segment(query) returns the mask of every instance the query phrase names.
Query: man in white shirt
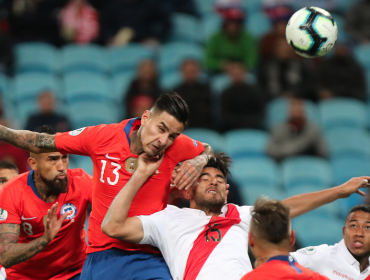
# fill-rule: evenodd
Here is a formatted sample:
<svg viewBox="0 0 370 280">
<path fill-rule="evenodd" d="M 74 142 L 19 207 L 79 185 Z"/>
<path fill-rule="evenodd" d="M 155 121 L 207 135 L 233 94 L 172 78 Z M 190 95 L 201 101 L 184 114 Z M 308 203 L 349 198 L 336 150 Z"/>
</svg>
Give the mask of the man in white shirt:
<svg viewBox="0 0 370 280">
<path fill-rule="evenodd" d="M 130 180 L 122 189 L 112 203 L 102 223 L 102 231 L 111 237 L 130 242 L 155 245 L 159 248 L 170 270 L 172 276 L 174 280 L 219 279 L 238 280 L 252 268 L 248 255 L 248 235 L 251 218 L 251 212 L 252 206 L 239 206 L 232 204 L 225 204 L 228 186 L 226 180 L 229 170 L 231 159 L 224 154 L 218 154 L 211 158 L 203 170 L 198 180 L 191 189 L 184 191 L 184 197 L 190 200 L 190 208 L 179 208 L 169 205 L 163 210 L 148 216 L 128 217 L 131 202 L 146 180 L 157 170 L 162 158 L 158 158 L 157 162 L 152 161 L 143 153 L 139 158 L 138 168 Z M 348 196 L 356 191 L 365 194 L 358 188 L 367 186 L 369 177 L 358 177 L 338 187 L 318 192 L 295 196 L 284 200 L 283 203 L 290 208 L 292 218 L 339 198 Z"/>
<path fill-rule="evenodd" d="M 332 246 L 325 245 L 304 248 L 290 254 L 296 259 L 299 264 L 328 277 L 334 280 L 340 279 L 357 280 L 370 279 L 370 269 L 369 265 L 370 249 L 370 206 L 362 204 L 352 208 L 347 215 L 343 229 L 343 239 L 338 243 Z"/>
</svg>

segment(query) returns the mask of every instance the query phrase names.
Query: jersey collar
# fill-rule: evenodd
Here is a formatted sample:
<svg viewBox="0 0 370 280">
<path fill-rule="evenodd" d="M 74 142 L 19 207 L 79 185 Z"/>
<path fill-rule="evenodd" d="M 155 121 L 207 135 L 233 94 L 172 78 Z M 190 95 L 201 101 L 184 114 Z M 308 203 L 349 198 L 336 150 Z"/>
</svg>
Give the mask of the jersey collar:
<svg viewBox="0 0 370 280">
<path fill-rule="evenodd" d="M 302 273 L 301 269 L 298 267 L 297 267 L 293 257 L 289 255 L 279 255 L 277 256 L 272 257 L 266 261 L 268 262 L 276 260 L 281 261 L 288 263 L 293 269 L 295 269 L 298 273 Z"/>
<path fill-rule="evenodd" d="M 207 216 L 206 214 L 204 211 L 198 209 L 194 209 L 185 207 L 181 209 L 188 212 L 189 212 L 195 215 L 196 216 Z M 221 217 L 225 217 L 226 213 L 227 213 L 228 207 L 227 205 L 224 205 L 221 210 L 222 213 L 218 216 Z M 212 217 L 210 216 L 208 216 L 208 217 Z"/>
<path fill-rule="evenodd" d="M 124 128 L 124 131 L 126 135 L 128 143 L 129 143 L 129 148 L 131 143 L 130 141 L 130 138 L 132 131 L 136 129 L 139 125 L 140 128 L 141 123 L 141 119 L 139 118 L 131 118 L 127 123 Z"/>
<path fill-rule="evenodd" d="M 30 186 L 33 191 L 37 197 L 38 197 L 42 200 L 43 199 L 39 196 L 37 191 L 35 185 L 33 178 L 34 170 L 31 170 L 28 175 L 27 181 L 27 185 Z"/>
</svg>

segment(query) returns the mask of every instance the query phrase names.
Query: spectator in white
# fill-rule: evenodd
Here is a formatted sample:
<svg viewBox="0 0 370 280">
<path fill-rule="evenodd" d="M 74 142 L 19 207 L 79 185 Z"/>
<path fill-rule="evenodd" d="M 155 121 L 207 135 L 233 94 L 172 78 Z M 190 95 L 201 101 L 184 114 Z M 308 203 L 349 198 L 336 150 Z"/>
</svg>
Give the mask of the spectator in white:
<svg viewBox="0 0 370 280">
<path fill-rule="evenodd" d="M 326 157 L 328 153 L 326 143 L 322 134 L 321 133 L 320 128 L 308 120 L 306 114 L 303 100 L 297 99 L 291 99 L 289 103 L 289 114 L 287 122 L 276 126 L 272 130 L 271 136 L 267 148 L 267 154 L 276 160 L 279 161 L 291 156 L 302 155 L 309 155 Z"/>
<path fill-rule="evenodd" d="M 102 223 L 102 231 L 108 236 L 129 242 L 144 244 L 150 244 L 159 248 L 170 270 L 173 279 L 180 280 L 196 279 L 201 280 L 218 279 L 239 280 L 243 275 L 252 270 L 252 266 L 248 254 L 248 234 L 251 221 L 251 206 L 239 206 L 232 204 L 225 204 L 228 186 L 226 180 L 229 170 L 231 159 L 224 154 L 217 154 L 208 161 L 196 183 L 184 193 L 185 198 L 190 199 L 190 208 L 179 208 L 169 205 L 163 210 L 148 216 L 142 216 L 128 217 L 129 208 L 134 197 L 148 178 L 153 175 L 161 164 L 163 157 L 152 161 L 146 154 L 140 154 L 138 161 L 138 167 L 131 178 L 114 199 Z M 341 186 L 317 192 L 304 194 L 285 199 L 282 203 L 290 209 L 292 218 L 296 217 L 332 201 L 338 198 L 347 197 L 355 191 L 365 195 L 359 188 L 367 185 L 369 177 L 353 178 Z"/>
<path fill-rule="evenodd" d="M 60 16 L 60 20 L 61 30 L 62 36 L 66 42 L 71 42 L 83 44 L 86 44 L 96 40 L 99 34 L 99 17 L 97 11 L 85 0 L 70 0 L 68 4 L 62 9 Z"/>
<path fill-rule="evenodd" d="M 343 239 L 338 243 L 331 246 L 324 244 L 319 246 L 307 247 L 291 254 L 299 264 L 328 277 L 333 280 L 351 279 L 355 280 L 370 279 L 370 273 L 369 261 L 370 253 L 370 205 L 360 204 L 352 208 L 347 215 L 343 229 Z"/>
<path fill-rule="evenodd" d="M 362 0 L 360 1 L 354 1 L 353 5 L 346 14 L 345 21 L 345 25 L 346 29 L 350 35 L 357 43 L 362 44 L 370 44 L 370 20 L 369 22 L 370 14 L 370 0 Z"/>
</svg>

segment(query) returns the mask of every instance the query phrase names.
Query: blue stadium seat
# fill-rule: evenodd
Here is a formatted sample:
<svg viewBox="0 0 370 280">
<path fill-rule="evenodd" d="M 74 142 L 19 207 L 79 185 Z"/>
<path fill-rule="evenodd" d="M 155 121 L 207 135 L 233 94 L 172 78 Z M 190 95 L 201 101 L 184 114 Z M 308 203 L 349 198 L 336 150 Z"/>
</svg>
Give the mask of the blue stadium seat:
<svg viewBox="0 0 370 280">
<path fill-rule="evenodd" d="M 362 128 L 366 128 L 368 125 L 368 120 L 367 109 L 366 104 L 358 100 L 347 98 L 336 98 L 334 99 L 320 102 L 319 106 L 321 118 L 322 125 L 323 129 L 327 131 L 334 128 L 341 127 Z"/>
<path fill-rule="evenodd" d="M 283 185 L 287 190 L 298 187 L 308 185 L 312 185 L 322 189 L 326 188 L 331 186 L 332 182 L 332 178 L 331 167 L 329 163 L 325 160 L 321 158 L 316 157 L 304 156 L 296 156 L 298 157 L 289 158 L 282 162 L 282 169 Z"/>
<path fill-rule="evenodd" d="M 340 208 L 340 216 L 344 219 L 345 219 L 350 209 L 354 206 L 359 204 L 363 204 L 367 203 L 367 202 L 364 196 L 358 195 L 360 194 L 354 193 L 356 194 L 352 194 L 350 197 L 342 199 L 339 200 Z M 367 192 L 364 188 L 363 191 L 368 194 L 368 190 Z"/>
<path fill-rule="evenodd" d="M 333 245 L 339 242 L 343 237 L 343 233 L 342 229 L 344 225 L 344 221 L 340 219 L 333 217 L 329 219 L 326 217 L 321 217 L 307 216 L 303 215 L 294 219 L 292 223 L 293 228 L 296 232 L 297 239 L 303 247 L 311 246 L 315 246 L 323 244 Z"/>
<path fill-rule="evenodd" d="M 84 170 L 89 174 L 92 176 L 93 174 L 93 164 L 91 158 L 86 156 L 72 155 L 70 155 L 69 168 L 70 169 L 78 168 L 82 168 Z"/>
<path fill-rule="evenodd" d="M 172 18 L 173 22 L 173 26 L 172 33 L 170 37 L 170 41 L 175 42 L 186 42 L 201 43 L 203 40 L 202 32 L 200 32 L 201 28 L 201 23 L 198 19 L 193 16 L 185 14 L 181 14 L 175 13 Z"/>
<path fill-rule="evenodd" d="M 360 158 L 370 158 L 370 136 L 369 132 L 361 129 L 355 128 L 336 128 L 338 129 L 333 129 L 325 133 L 325 137 L 328 144 L 329 152 L 331 159 L 344 156 L 348 156 Z"/>
<path fill-rule="evenodd" d="M 242 2 L 245 4 L 245 8 L 247 12 L 247 20 L 249 16 L 251 16 L 256 13 L 261 12 L 262 8 L 262 2 L 264 1 L 258 0 L 247 0 Z"/>
<path fill-rule="evenodd" d="M 222 21 L 219 15 L 215 13 L 214 14 L 210 14 L 203 17 L 202 21 L 204 37 L 204 40 L 207 42 L 209 38 L 219 30 L 221 30 L 220 29 L 222 25 Z"/>
<path fill-rule="evenodd" d="M 370 97 L 370 70 L 367 70 L 366 73 L 366 77 L 365 75 L 367 86 L 367 95 L 369 99 Z M 369 112 L 370 114 L 370 109 Z"/>
<path fill-rule="evenodd" d="M 336 1 L 337 10 L 342 13 L 344 13 L 348 12 L 348 11 L 355 2 L 360 1 L 358 0 L 336 0 L 335 3 Z"/>
<path fill-rule="evenodd" d="M 136 69 L 140 61 L 147 59 L 152 59 L 155 57 L 154 50 L 148 47 L 138 44 L 130 44 L 123 47 L 117 47 L 108 49 L 107 59 L 108 69 L 112 74 L 116 75 L 124 73 L 131 72 Z"/>
<path fill-rule="evenodd" d="M 261 130 L 247 129 L 235 129 L 237 130 L 232 130 L 225 133 L 226 145 L 226 150 L 229 156 L 235 159 L 246 157 L 256 157 L 265 156 L 265 152 L 268 139 L 268 135 L 267 132 Z"/>
<path fill-rule="evenodd" d="M 96 73 L 86 72 L 74 72 L 64 76 L 64 85 L 65 91 L 66 101 L 71 104 L 78 102 L 82 103 L 86 100 L 98 102 L 105 102 L 115 100 L 112 96 L 113 94 L 110 89 L 109 80 L 102 75 Z"/>
<path fill-rule="evenodd" d="M 276 189 L 280 182 L 280 175 L 279 170 L 277 165 L 271 158 L 265 157 L 261 157 L 259 158 L 251 158 L 237 159 L 235 160 L 231 169 L 231 174 L 233 179 L 237 183 L 244 188 L 257 187 L 261 188 L 263 190 Z"/>
<path fill-rule="evenodd" d="M 67 74 L 78 71 L 85 71 L 104 74 L 107 70 L 107 55 L 105 50 L 106 49 L 96 45 L 68 45 L 62 48 L 62 57 L 63 73 Z"/>
<path fill-rule="evenodd" d="M 270 20 L 268 18 L 263 12 L 259 11 L 252 13 L 247 17 L 246 26 L 247 30 L 254 36 L 257 38 L 261 37 L 267 33 L 272 29 L 272 25 Z"/>
<path fill-rule="evenodd" d="M 191 138 L 207 144 L 212 145 L 211 146 L 215 152 L 223 152 L 225 149 L 225 140 L 223 136 L 224 135 L 222 135 L 216 131 L 208 129 L 200 128 L 189 128 L 184 131 L 184 134 L 190 137 Z"/>
<path fill-rule="evenodd" d="M 217 0 L 196 0 L 195 2 L 198 10 L 200 13 L 204 15 L 205 14 L 212 13 L 216 11 L 215 6 L 215 2 L 216 4 Z"/>
<path fill-rule="evenodd" d="M 354 54 L 357 60 L 366 70 L 370 70 L 370 46 L 366 44 L 361 44 L 363 45 L 357 45 L 354 49 Z"/>
<path fill-rule="evenodd" d="M 160 84 L 162 89 L 168 90 L 172 90 L 177 86 L 183 81 L 183 79 L 180 72 L 178 71 L 173 71 L 173 72 L 162 75 L 161 74 L 160 80 Z"/>
<path fill-rule="evenodd" d="M 211 80 L 211 86 L 213 91 L 215 95 L 221 95 L 224 90 L 229 86 L 231 85 L 231 81 L 230 77 L 226 74 L 219 74 L 214 76 L 213 76 Z M 245 82 L 249 84 L 256 84 L 257 80 L 254 74 L 252 73 L 247 73 L 249 74 L 245 75 Z"/>
<path fill-rule="evenodd" d="M 343 156 L 336 158 L 332 161 L 333 179 L 335 185 L 340 185 L 344 183 L 353 177 L 364 176 L 370 176 L 370 162 L 369 158 L 362 158 L 354 156 Z"/>
<path fill-rule="evenodd" d="M 33 72 L 50 73 L 50 74 L 58 72 L 60 69 L 60 54 L 58 50 L 53 46 L 45 43 L 39 43 L 35 42 L 33 43 L 24 43 L 16 45 L 15 49 L 16 61 L 16 72 L 18 73 Z"/>
<path fill-rule="evenodd" d="M 254 204 L 257 199 L 258 198 L 262 196 L 266 196 L 271 199 L 276 199 L 280 200 L 284 198 L 285 196 L 284 192 L 281 191 L 277 189 L 268 188 L 264 188 L 261 186 L 253 187 L 255 186 L 246 186 L 241 188 L 240 187 L 239 191 L 242 197 L 243 201 L 246 205 L 254 205 Z M 230 191 L 232 191 L 232 186 L 230 186 Z"/>
<path fill-rule="evenodd" d="M 119 73 L 115 75 L 112 76 L 111 80 L 112 96 L 115 101 L 120 105 L 124 103 L 125 97 L 128 89 L 131 83 L 135 76 L 135 72 L 127 72 L 123 73 Z"/>
<path fill-rule="evenodd" d="M 195 44 L 189 43 L 184 43 L 177 42 L 173 43 L 169 43 L 163 46 L 160 51 L 159 63 L 159 67 L 162 73 L 165 74 L 170 72 L 179 70 L 180 65 L 185 59 L 189 58 L 196 59 L 199 61 L 203 61 L 203 48 Z"/>
</svg>

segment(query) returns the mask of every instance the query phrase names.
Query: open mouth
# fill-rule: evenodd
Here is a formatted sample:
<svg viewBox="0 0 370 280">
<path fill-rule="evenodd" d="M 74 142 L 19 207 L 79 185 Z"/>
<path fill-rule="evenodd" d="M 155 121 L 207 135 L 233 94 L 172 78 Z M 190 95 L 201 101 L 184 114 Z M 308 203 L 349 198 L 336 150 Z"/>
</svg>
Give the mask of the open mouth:
<svg viewBox="0 0 370 280">
<path fill-rule="evenodd" d="M 364 244 L 360 241 L 354 241 L 353 244 L 355 248 L 361 248 L 363 245 Z"/>
<path fill-rule="evenodd" d="M 218 194 L 218 191 L 214 189 L 210 189 L 206 191 L 208 192 L 206 193 L 214 194 Z"/>
</svg>

